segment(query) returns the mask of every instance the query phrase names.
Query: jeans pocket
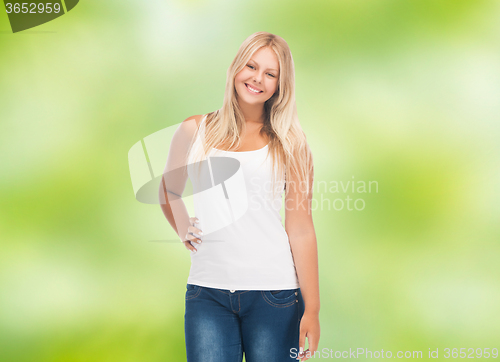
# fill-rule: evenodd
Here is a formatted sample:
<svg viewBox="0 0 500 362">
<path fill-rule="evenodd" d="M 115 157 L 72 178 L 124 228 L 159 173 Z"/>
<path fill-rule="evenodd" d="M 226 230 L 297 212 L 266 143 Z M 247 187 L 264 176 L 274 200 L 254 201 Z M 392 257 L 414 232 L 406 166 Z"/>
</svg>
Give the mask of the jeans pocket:
<svg viewBox="0 0 500 362">
<path fill-rule="evenodd" d="M 185 300 L 190 300 L 196 298 L 200 293 L 202 289 L 202 287 L 197 285 L 189 284 L 188 283 L 186 287 Z"/>
<path fill-rule="evenodd" d="M 285 307 L 290 306 L 298 302 L 298 289 L 291 289 L 287 290 L 280 290 L 266 291 L 262 291 L 262 295 L 264 299 L 267 303 L 277 307 Z"/>
</svg>

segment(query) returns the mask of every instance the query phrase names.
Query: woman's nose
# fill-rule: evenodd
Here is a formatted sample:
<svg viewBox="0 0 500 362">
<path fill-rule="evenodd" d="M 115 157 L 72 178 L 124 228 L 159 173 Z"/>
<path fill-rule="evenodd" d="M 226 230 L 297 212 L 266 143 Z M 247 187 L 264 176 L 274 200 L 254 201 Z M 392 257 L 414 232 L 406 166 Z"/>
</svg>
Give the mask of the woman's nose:
<svg viewBox="0 0 500 362">
<path fill-rule="evenodd" d="M 258 73 L 256 75 L 255 73 L 254 80 L 255 81 L 258 83 L 260 83 L 262 78 L 262 74 Z"/>
</svg>

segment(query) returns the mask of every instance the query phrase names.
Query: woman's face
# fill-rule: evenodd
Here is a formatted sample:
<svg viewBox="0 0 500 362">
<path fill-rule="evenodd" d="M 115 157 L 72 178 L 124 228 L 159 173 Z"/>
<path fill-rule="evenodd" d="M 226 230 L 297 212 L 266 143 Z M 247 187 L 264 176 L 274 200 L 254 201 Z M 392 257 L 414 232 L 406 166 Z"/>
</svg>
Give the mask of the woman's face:
<svg viewBox="0 0 500 362">
<path fill-rule="evenodd" d="M 264 104 L 276 91 L 278 86 L 279 72 L 279 63 L 276 55 L 273 50 L 267 47 L 262 47 L 254 53 L 243 69 L 235 75 L 235 87 L 238 97 L 238 101 L 251 105 Z"/>
</svg>

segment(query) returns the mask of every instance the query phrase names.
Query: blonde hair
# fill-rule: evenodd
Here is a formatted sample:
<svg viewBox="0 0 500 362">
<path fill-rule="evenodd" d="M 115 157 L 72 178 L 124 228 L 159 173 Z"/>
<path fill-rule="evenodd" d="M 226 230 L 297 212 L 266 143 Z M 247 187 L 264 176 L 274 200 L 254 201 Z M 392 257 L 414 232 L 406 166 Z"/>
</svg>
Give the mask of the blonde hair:
<svg viewBox="0 0 500 362">
<path fill-rule="evenodd" d="M 274 50 L 279 62 L 279 77 L 277 91 L 264 105 L 264 124 L 261 130 L 269 139 L 269 151 L 271 155 L 273 175 L 272 186 L 273 193 L 274 191 L 276 169 L 279 175 L 285 174 L 285 190 L 288 195 L 290 179 L 287 175 L 295 174 L 294 180 L 300 184 L 299 191 L 309 193 L 312 188 L 312 183 L 309 178 L 313 165 L 312 154 L 298 119 L 295 98 L 295 88 L 294 65 L 291 52 L 285 40 L 279 36 L 266 32 L 257 32 L 248 37 L 241 45 L 227 72 L 227 77 L 224 100 L 221 109 L 208 114 L 205 121 L 198 130 L 202 135 L 204 141 L 202 147 L 204 155 L 195 154 L 194 159 L 199 160 L 208 154 L 212 148 L 216 148 L 229 141 L 229 149 L 240 146 L 241 140 L 240 136 L 245 126 L 244 116 L 238 104 L 234 81 L 236 74 L 242 70 L 255 52 L 264 46 Z"/>
</svg>

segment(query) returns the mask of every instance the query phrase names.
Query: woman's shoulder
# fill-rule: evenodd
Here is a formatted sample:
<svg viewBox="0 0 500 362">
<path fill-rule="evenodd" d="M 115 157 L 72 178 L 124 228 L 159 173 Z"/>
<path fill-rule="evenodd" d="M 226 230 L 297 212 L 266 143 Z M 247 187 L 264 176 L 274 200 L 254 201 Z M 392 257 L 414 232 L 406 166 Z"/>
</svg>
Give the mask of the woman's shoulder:
<svg viewBox="0 0 500 362">
<path fill-rule="evenodd" d="M 195 115 L 185 119 L 184 121 L 179 124 L 175 133 L 174 134 L 172 141 L 177 144 L 190 144 L 194 138 L 197 134 L 199 127 L 204 115 Z"/>
<path fill-rule="evenodd" d="M 197 130 L 199 128 L 200 124 L 204 117 L 208 115 L 209 114 L 203 114 L 199 115 L 194 115 L 185 119 L 183 122 L 191 122 L 195 121 Z"/>
</svg>

